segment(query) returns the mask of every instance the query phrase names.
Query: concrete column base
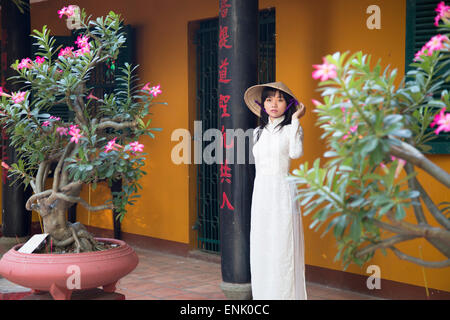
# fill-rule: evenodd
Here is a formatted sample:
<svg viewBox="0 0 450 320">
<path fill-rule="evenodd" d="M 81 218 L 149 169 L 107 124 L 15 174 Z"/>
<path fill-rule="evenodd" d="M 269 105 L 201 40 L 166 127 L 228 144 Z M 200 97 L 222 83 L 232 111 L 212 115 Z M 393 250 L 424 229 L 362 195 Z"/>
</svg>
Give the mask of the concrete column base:
<svg viewBox="0 0 450 320">
<path fill-rule="evenodd" d="M 251 283 L 234 283 L 222 282 L 220 286 L 222 290 L 226 297 L 230 300 L 252 300 L 252 296 Z"/>
</svg>

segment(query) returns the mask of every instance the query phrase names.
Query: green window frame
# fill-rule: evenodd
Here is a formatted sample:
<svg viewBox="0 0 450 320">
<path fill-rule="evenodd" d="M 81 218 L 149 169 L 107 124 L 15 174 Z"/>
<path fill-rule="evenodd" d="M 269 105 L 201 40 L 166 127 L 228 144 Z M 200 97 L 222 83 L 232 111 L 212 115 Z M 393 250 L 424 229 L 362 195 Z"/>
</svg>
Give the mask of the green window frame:
<svg viewBox="0 0 450 320">
<path fill-rule="evenodd" d="M 409 65 L 412 62 L 415 55 L 430 38 L 439 33 L 437 28 L 434 24 L 434 19 L 437 14 L 435 9 L 441 0 L 406 0 L 406 29 L 405 74 L 411 69 Z M 427 143 L 431 148 L 426 154 L 450 154 L 450 132 L 441 132 L 436 139 Z M 444 88 L 450 91 L 450 83 L 446 83 Z M 432 130 L 432 128 L 427 128 L 427 132 Z"/>
</svg>

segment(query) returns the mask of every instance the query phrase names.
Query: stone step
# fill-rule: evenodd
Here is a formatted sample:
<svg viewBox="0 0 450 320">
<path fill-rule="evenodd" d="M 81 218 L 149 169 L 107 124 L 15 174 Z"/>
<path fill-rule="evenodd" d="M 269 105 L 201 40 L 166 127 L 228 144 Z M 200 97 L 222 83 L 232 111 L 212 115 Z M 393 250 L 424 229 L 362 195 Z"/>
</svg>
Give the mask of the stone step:
<svg viewBox="0 0 450 320">
<path fill-rule="evenodd" d="M 4 278 L 0 277 L 0 300 L 19 300 L 31 294 L 32 293 L 31 289 L 20 286 L 13 283 Z"/>
</svg>

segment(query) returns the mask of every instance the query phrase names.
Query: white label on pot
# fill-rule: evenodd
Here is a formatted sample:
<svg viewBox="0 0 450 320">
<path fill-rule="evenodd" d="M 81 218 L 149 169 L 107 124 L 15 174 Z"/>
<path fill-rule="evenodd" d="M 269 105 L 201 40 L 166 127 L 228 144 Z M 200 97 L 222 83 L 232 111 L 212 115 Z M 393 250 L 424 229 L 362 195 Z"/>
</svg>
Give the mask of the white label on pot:
<svg viewBox="0 0 450 320">
<path fill-rule="evenodd" d="M 18 252 L 25 253 L 31 253 L 45 240 L 48 235 L 48 233 L 43 233 L 45 234 L 36 234 L 31 237 L 18 251 Z"/>
</svg>

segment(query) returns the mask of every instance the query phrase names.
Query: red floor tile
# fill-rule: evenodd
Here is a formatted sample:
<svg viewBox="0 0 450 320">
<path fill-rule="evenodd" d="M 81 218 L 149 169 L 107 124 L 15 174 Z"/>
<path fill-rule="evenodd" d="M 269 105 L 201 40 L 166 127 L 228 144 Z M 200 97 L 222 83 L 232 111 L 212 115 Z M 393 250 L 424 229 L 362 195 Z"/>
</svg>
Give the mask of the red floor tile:
<svg viewBox="0 0 450 320">
<path fill-rule="evenodd" d="M 117 286 L 117 292 L 123 294 L 127 300 L 205 300 L 225 300 L 226 298 L 220 287 L 222 280 L 220 262 L 215 262 L 199 260 L 191 257 L 184 257 L 168 254 L 154 250 L 147 250 L 134 248 L 139 257 L 140 261 L 136 269 L 125 277 L 120 280 Z M 336 289 L 314 283 L 307 282 L 307 289 L 308 299 L 313 300 L 357 300 L 377 299 L 373 297 L 359 294 L 354 292 Z"/>
<path fill-rule="evenodd" d="M 226 298 L 220 288 L 221 280 L 221 268 L 220 263 L 200 260 L 190 257 L 183 257 L 152 250 L 146 250 L 135 248 L 140 259 L 140 263 L 136 269 L 126 277 L 121 280 L 118 287 L 123 294 L 127 293 L 126 298 L 130 300 L 135 299 L 181 299 L 186 300 L 219 299 L 224 300 Z M 371 297 L 348 291 L 331 288 L 318 284 L 308 282 L 307 287 L 308 299 L 313 300 L 336 300 L 371 299 Z"/>
</svg>

